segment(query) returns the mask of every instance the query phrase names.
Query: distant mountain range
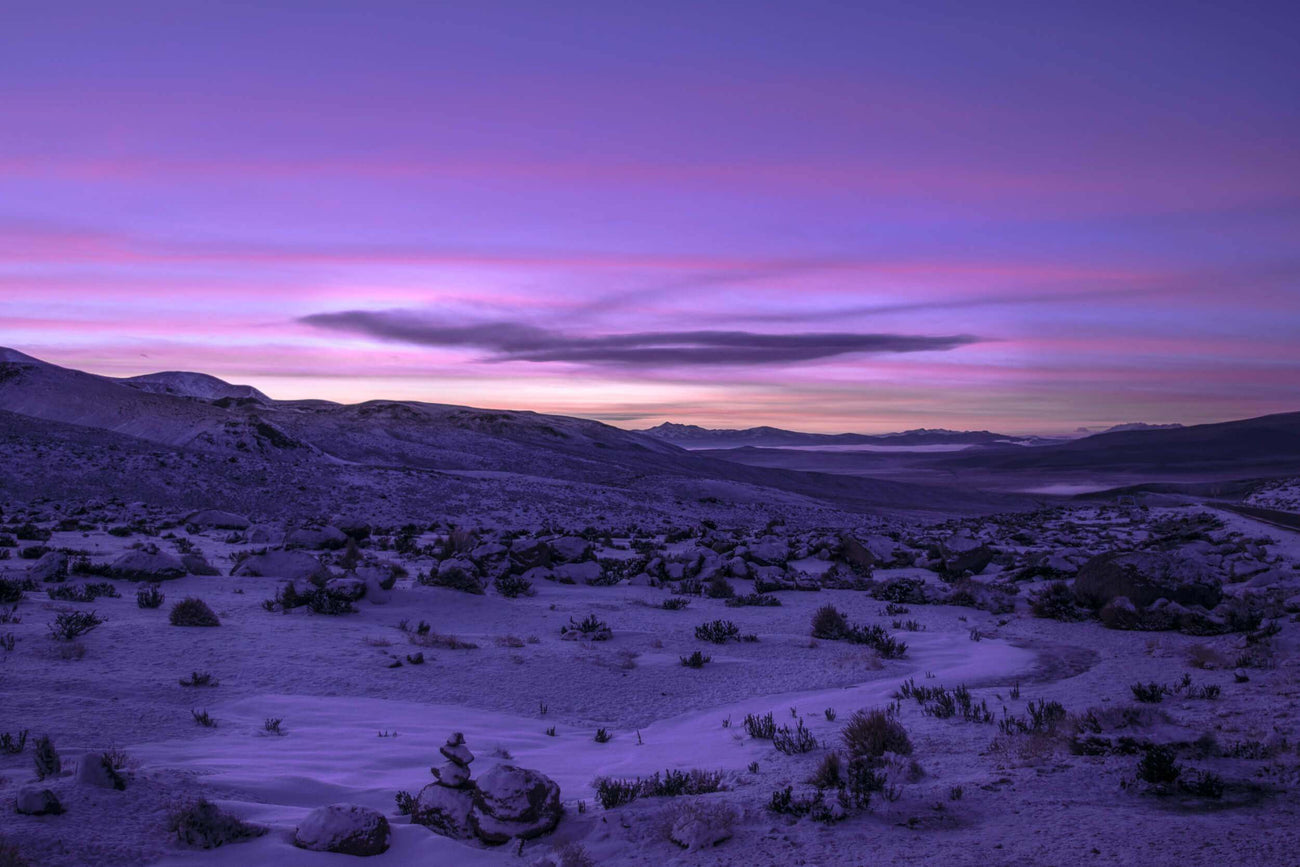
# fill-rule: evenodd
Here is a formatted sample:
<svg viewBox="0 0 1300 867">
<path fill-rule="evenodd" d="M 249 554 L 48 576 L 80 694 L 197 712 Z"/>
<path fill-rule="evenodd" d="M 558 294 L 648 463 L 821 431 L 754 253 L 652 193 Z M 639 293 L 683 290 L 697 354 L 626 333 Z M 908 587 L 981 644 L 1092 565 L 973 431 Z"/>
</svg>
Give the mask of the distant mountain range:
<svg viewBox="0 0 1300 867">
<path fill-rule="evenodd" d="M 940 429 L 919 429 L 877 435 L 852 433 L 824 434 L 794 431 L 765 426 L 743 429 L 713 429 L 667 422 L 639 432 L 688 449 L 717 449 L 755 447 L 771 448 L 817 446 L 875 446 L 898 447 L 988 445 L 1001 443 L 1036 444 L 1060 441 L 1034 437 L 1017 437 L 985 431 L 956 431 Z"/>
</svg>

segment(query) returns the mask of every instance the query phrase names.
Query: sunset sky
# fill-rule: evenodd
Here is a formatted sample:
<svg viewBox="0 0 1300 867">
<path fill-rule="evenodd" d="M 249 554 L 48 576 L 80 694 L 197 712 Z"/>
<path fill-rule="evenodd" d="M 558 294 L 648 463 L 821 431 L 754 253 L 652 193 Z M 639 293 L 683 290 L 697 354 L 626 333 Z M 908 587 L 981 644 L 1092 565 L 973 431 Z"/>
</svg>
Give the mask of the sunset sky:
<svg viewBox="0 0 1300 867">
<path fill-rule="evenodd" d="M 114 376 L 188 368 L 255 385 L 276 398 L 400 398 L 567 413 L 640 428 L 666 420 L 730 427 L 764 424 L 828 432 L 943 427 L 1050 433 L 1131 421 L 1195 423 L 1300 409 L 1300 21 L 1294 3 L 560 2 L 10 2 L 0 8 L 0 343 L 47 360 Z"/>
</svg>

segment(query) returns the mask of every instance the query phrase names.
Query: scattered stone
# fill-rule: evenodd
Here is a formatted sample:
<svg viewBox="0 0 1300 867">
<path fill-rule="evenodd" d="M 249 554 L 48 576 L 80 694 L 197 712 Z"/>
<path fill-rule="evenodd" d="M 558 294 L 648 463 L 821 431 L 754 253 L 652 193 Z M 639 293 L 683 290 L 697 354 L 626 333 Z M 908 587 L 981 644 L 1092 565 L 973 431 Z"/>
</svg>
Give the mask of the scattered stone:
<svg viewBox="0 0 1300 867">
<path fill-rule="evenodd" d="M 388 819 L 377 811 L 363 806 L 347 804 L 335 804 L 313 810 L 298 826 L 295 833 L 294 845 L 308 850 L 358 856 L 372 856 L 382 854 L 389 848 L 391 831 Z"/>
<path fill-rule="evenodd" d="M 46 815 L 58 815 L 63 813 L 64 809 L 58 798 L 52 790 L 33 787 L 27 787 L 20 790 L 16 798 L 15 805 L 16 810 L 19 814 L 35 816 Z"/>
</svg>

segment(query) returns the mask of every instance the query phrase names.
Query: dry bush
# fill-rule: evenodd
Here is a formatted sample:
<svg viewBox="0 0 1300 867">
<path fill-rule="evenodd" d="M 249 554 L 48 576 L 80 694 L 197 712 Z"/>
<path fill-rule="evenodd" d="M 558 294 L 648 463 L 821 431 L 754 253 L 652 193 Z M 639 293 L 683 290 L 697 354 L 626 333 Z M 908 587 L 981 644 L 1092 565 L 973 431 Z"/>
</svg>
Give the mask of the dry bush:
<svg viewBox="0 0 1300 867">
<path fill-rule="evenodd" d="M 868 711 L 859 710 L 852 715 L 841 732 L 841 737 L 850 756 L 877 759 L 888 753 L 909 756 L 912 752 L 912 744 L 905 729 L 897 719 L 884 711 L 879 709 Z"/>
<path fill-rule="evenodd" d="M 1187 652 L 1187 662 L 1191 667 L 1204 670 L 1210 670 L 1223 669 L 1229 667 L 1231 661 L 1227 656 L 1206 643 L 1198 643 L 1189 648 Z"/>
</svg>

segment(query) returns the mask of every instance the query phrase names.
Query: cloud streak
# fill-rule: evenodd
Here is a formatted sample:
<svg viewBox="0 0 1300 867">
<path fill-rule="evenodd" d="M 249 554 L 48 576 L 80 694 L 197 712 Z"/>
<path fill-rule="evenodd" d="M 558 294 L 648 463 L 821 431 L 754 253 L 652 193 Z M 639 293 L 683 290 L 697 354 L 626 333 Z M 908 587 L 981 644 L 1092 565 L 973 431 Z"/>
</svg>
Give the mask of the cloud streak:
<svg viewBox="0 0 1300 867">
<path fill-rule="evenodd" d="M 981 341 L 973 335 L 924 336 L 887 333 L 823 333 L 815 332 L 776 334 L 726 330 L 654 331 L 592 336 L 580 336 L 510 321 L 467 324 L 444 323 L 415 311 L 399 310 L 367 311 L 352 310 L 308 315 L 297 321 L 310 326 L 366 336 L 380 340 L 432 347 L 462 347 L 486 350 L 490 361 L 560 362 L 627 367 L 679 367 L 725 365 L 778 365 L 812 361 L 850 354 L 906 353 L 951 350 Z"/>
</svg>

